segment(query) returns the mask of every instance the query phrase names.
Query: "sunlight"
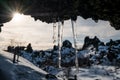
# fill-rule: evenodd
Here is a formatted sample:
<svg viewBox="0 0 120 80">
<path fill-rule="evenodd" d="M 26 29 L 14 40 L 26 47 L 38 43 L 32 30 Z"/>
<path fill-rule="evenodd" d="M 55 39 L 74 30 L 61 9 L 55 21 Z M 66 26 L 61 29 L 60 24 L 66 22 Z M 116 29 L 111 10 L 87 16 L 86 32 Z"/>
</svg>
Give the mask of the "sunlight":
<svg viewBox="0 0 120 80">
<path fill-rule="evenodd" d="M 22 20 L 24 16 L 21 14 L 17 12 L 13 14 L 13 18 L 12 21 L 17 22 L 23 21 Z"/>
</svg>

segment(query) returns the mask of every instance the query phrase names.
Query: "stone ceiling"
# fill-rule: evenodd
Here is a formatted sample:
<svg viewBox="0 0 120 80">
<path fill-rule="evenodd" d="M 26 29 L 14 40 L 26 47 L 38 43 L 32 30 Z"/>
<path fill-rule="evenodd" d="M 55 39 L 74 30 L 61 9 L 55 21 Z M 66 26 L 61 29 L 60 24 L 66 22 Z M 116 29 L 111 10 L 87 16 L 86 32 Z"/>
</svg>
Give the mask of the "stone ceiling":
<svg viewBox="0 0 120 80">
<path fill-rule="evenodd" d="M 77 20 L 77 16 L 80 16 L 84 18 L 84 19 L 91 18 L 96 22 L 99 20 L 102 20 L 109 21 L 111 26 L 118 30 L 120 29 L 120 0 L 0 0 L 0 21 L 1 25 L 5 23 L 10 21 L 12 18 L 12 13 L 16 11 L 22 13 L 26 15 L 30 15 L 36 20 L 40 20 L 47 23 L 51 23 L 58 20 L 62 21 L 70 19 L 75 20 L 73 21 Z"/>
</svg>

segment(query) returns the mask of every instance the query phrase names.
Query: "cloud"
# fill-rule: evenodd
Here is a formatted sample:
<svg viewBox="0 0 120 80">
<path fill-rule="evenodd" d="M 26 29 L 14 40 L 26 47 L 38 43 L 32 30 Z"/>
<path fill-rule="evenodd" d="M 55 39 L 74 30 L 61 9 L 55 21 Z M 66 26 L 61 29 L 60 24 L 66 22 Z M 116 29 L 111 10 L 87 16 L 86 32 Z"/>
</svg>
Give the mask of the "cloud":
<svg viewBox="0 0 120 80">
<path fill-rule="evenodd" d="M 84 36 L 89 36 L 93 38 L 94 36 L 98 36 L 96 37 L 100 38 L 100 40 L 105 42 L 110 41 L 108 40 L 113 38 L 114 40 L 119 39 L 120 35 L 119 36 L 120 32 L 119 30 L 116 30 L 112 27 L 110 25 L 108 21 L 105 21 L 99 20 L 98 23 L 95 23 L 92 19 L 88 19 L 86 20 L 80 17 L 78 17 L 78 19 L 75 24 L 75 28 L 77 28 L 75 30 L 77 34 L 77 38 L 78 42 L 83 43 L 84 38 L 86 37 Z M 66 25 L 70 27 L 68 30 L 66 27 L 66 31 L 67 30 L 65 34 L 67 34 L 65 37 L 66 40 L 67 38 L 71 40 L 72 41 L 71 37 L 72 38 L 73 38 L 72 35 L 72 31 L 70 31 L 71 27 L 70 19 L 67 23 L 66 21 L 65 27 Z"/>
<path fill-rule="evenodd" d="M 79 15 L 77 21 L 78 25 L 82 26 L 86 26 L 93 27 L 97 26 L 97 23 L 93 20 L 91 18 L 87 19 L 84 19 L 81 17 Z"/>
<path fill-rule="evenodd" d="M 23 20 L 19 23 L 16 24 L 13 22 L 12 21 L 5 24 L 2 28 L 3 32 L 2 30 L 1 36 L 6 40 L 4 41 L 11 39 L 15 39 L 19 41 L 24 41 L 33 43 L 37 45 L 38 43 L 42 45 L 50 44 L 50 45 L 54 44 L 52 43 L 53 41 L 52 39 L 53 35 L 53 24 L 50 24 L 44 23 L 38 20 L 39 21 L 34 21 L 34 19 L 29 16 L 24 16 Z M 86 20 L 80 17 L 78 17 L 78 19 L 74 25 L 75 25 L 75 32 L 77 35 L 77 41 L 79 44 L 83 44 L 84 40 L 85 35 L 86 36 L 95 37 L 93 36 L 97 36 L 101 39 L 100 40 L 104 41 L 108 41 L 110 38 L 119 39 L 120 35 L 119 36 L 120 32 L 120 31 L 116 31 L 113 27 L 110 26 L 109 22 L 105 21 L 103 21 L 99 20 L 98 23 L 95 23 L 92 19 L 88 19 Z M 64 26 L 63 36 L 63 40 L 67 39 L 71 41 L 72 42 L 73 42 L 73 38 L 71 22 L 72 21 L 69 20 L 65 21 Z M 59 31 L 56 28 L 56 32 Z M 57 37 L 57 33 L 56 33 L 56 37 Z"/>
</svg>

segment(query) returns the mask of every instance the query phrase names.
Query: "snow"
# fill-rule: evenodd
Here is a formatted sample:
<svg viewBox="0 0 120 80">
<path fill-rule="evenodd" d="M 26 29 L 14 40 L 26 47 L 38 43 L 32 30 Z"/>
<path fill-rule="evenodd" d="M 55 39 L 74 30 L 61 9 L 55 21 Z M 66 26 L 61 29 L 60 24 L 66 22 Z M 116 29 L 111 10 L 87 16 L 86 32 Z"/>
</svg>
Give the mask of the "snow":
<svg viewBox="0 0 120 80">
<path fill-rule="evenodd" d="M 53 66 L 46 66 L 45 71 L 44 71 L 39 68 L 35 66 L 31 62 L 27 61 L 29 60 L 33 60 L 29 57 L 33 54 L 28 54 L 24 52 L 24 58 L 26 55 L 27 60 L 23 58 L 21 57 L 19 58 L 20 62 L 13 64 L 12 61 L 13 54 L 7 52 L 1 51 L 0 52 L 0 64 L 3 64 L 0 67 L 0 69 L 4 71 L 7 75 L 7 76 L 11 76 L 8 78 L 11 80 L 48 80 L 45 77 L 48 71 L 50 73 L 57 76 L 59 80 L 68 80 L 68 78 L 74 79 L 74 74 L 75 76 L 77 72 L 77 80 L 120 80 L 120 68 L 118 66 L 104 65 L 92 65 L 89 67 L 79 67 L 79 71 L 76 72 L 76 68 L 75 67 L 67 68 L 63 68 L 59 69 Z M 82 51 L 78 53 L 84 55 L 88 54 L 86 53 L 90 54 L 92 54 L 90 53 L 94 54 L 90 51 L 91 52 L 89 53 L 89 51 L 85 50 L 86 51 Z M 49 56 L 51 54 L 45 53 Z M 46 70 L 47 72 L 45 72 Z"/>
<path fill-rule="evenodd" d="M 7 56 L 5 57 L 9 59 L 5 59 L 9 64 L 10 66 L 11 64 L 10 69 L 14 69 L 13 70 L 9 70 L 9 75 L 16 75 L 16 76 L 12 78 L 17 78 L 19 77 L 21 78 L 17 80 L 26 80 L 26 79 L 30 80 L 46 80 L 45 75 L 49 73 L 49 74 L 54 75 L 59 79 L 57 80 L 63 80 L 74 79 L 77 75 L 77 80 L 120 80 L 120 44 L 114 44 L 111 46 L 103 45 L 99 45 L 97 50 L 94 46 L 90 46 L 86 49 L 77 51 L 78 53 L 77 52 L 79 62 L 79 66 L 80 65 L 78 69 L 75 68 L 74 59 L 75 61 L 75 52 L 74 54 L 75 49 L 71 47 L 62 47 L 61 49 L 61 53 L 62 61 L 61 59 L 62 67 L 63 68 L 59 68 L 57 67 L 58 57 L 58 50 L 54 50 L 46 51 L 48 50 L 33 51 L 33 53 L 28 53 L 25 51 L 21 51 L 22 55 L 19 60 L 21 61 L 17 64 L 13 64 L 11 60 L 12 60 L 13 54 L 12 54 L 2 51 L 0 53 L 2 53 L 2 56 Z M 5 65 L 5 63 L 0 62 Z M 49 80 L 53 80 L 51 79 L 46 79 Z M 3 67 L 3 71 L 4 69 L 4 65 Z M 26 73 L 28 74 L 30 75 L 26 75 Z M 25 57 L 27 59 L 24 59 Z M 23 56 L 24 58 L 22 58 Z M 112 57 L 112 61 L 111 59 Z M 6 68 L 8 68 L 7 66 Z M 23 78 L 27 78 L 25 79 Z M 12 79 L 14 80 L 16 79 Z M 35 65 L 37 66 L 34 66 Z M 42 69 L 44 70 L 41 70 Z M 32 75 L 33 74 L 35 75 Z M 29 78 L 30 76 L 30 79 Z"/>
<path fill-rule="evenodd" d="M 76 70 L 73 66 L 70 70 L 67 68 L 60 71 L 56 74 L 59 78 L 61 80 L 67 80 L 67 78 L 74 79 L 74 74 L 75 76 L 76 72 L 77 74 L 77 80 L 120 80 L 120 68 L 112 66 L 111 66 L 96 65 L 92 66 L 88 68 L 81 68 L 83 67 L 79 68 L 78 74 L 76 71 Z"/>
<path fill-rule="evenodd" d="M 92 50 L 88 50 L 90 49 L 86 50 L 78 51 L 78 57 L 81 58 L 89 58 L 94 61 L 94 64 L 90 65 L 92 66 L 86 67 L 79 67 L 79 71 L 77 72 L 75 67 L 71 67 L 67 68 L 63 67 L 60 69 L 54 66 L 50 66 L 50 65 L 43 66 L 44 68 L 40 67 L 49 73 L 55 75 L 56 75 L 59 80 L 68 80 L 68 78 L 74 79 L 74 77 L 77 73 L 77 80 L 120 80 L 120 68 L 118 66 L 114 66 L 110 64 L 112 63 L 106 58 L 106 54 L 108 53 L 108 47 L 106 46 L 99 46 L 98 49 L 98 51 Z M 29 58 L 27 59 L 32 61 L 35 65 L 37 65 L 37 61 L 41 61 L 42 62 L 46 61 L 48 57 L 53 56 L 52 54 L 56 55 L 53 58 L 53 62 L 55 62 L 54 60 L 56 59 L 57 61 L 58 56 L 57 58 L 57 54 L 54 50 L 53 53 L 45 51 L 44 52 L 43 58 L 42 56 L 38 56 L 33 59 L 33 60 L 31 58 L 30 56 L 35 54 L 34 53 L 30 54 L 26 53 L 23 54 L 24 58 L 27 54 L 29 55 L 25 58 Z M 74 53 L 74 49 L 72 48 L 62 48 L 62 49 L 61 53 L 64 58 L 62 58 L 62 61 L 65 62 L 71 62 L 69 61 L 74 60 L 75 57 L 73 51 Z M 105 64 L 102 64 L 98 65 L 99 61 L 97 58 L 100 58 L 103 54 L 102 52 L 104 52 L 104 57 L 102 59 L 101 57 L 101 61 Z M 120 57 L 119 53 L 117 59 L 119 59 Z M 113 50 L 117 50 L 115 49 L 117 48 L 113 49 Z M 89 56 L 92 55 L 92 57 Z"/>
<path fill-rule="evenodd" d="M 117 73 L 116 70 L 119 71 L 120 69 L 117 69 L 113 66 L 106 66 L 96 65 L 95 67 L 95 65 L 87 69 L 85 68 L 80 68 L 78 76 L 80 77 L 78 77 L 79 79 L 77 80 L 81 79 L 79 80 L 120 80 L 120 74 Z"/>
<path fill-rule="evenodd" d="M 20 58 L 19 60 L 20 62 L 13 64 L 12 62 L 13 54 L 0 50 L 0 71 L 1 69 L 3 73 L 4 71 L 5 76 L 9 78 L 8 80 L 47 80 L 45 77 L 46 73 L 47 75 L 48 73 L 44 71 L 37 67 L 27 60 L 21 57 Z"/>
</svg>

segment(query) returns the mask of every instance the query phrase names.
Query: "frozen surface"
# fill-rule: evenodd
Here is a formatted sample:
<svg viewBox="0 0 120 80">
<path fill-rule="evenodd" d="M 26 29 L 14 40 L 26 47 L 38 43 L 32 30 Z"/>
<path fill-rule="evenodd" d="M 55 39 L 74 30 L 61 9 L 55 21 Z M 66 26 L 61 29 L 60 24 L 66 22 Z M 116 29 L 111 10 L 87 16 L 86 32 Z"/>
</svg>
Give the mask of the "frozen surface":
<svg viewBox="0 0 120 80">
<path fill-rule="evenodd" d="M 79 50 L 77 55 L 78 57 L 79 65 L 80 65 L 78 69 L 77 70 L 74 66 L 76 65 L 74 64 L 75 58 L 75 52 L 74 54 L 75 49 L 72 47 L 62 47 L 61 50 L 61 54 L 62 59 L 61 61 L 62 67 L 61 69 L 57 68 L 58 58 L 58 50 L 54 50 L 54 49 L 50 51 L 44 50 L 33 51 L 33 53 L 27 53 L 25 50 L 21 51 L 22 55 L 19 60 L 21 61 L 17 64 L 13 64 L 12 61 L 13 54 L 2 51 L 0 52 L 1 58 L 0 64 L 4 64 L 1 66 L 0 67 L 1 69 L 7 72 L 8 70 L 8 75 L 13 75 L 10 77 L 14 79 L 12 80 L 18 79 L 16 80 L 46 80 L 45 75 L 45 74 L 49 73 L 56 76 L 59 80 L 63 80 L 74 79 L 76 74 L 77 76 L 77 80 L 120 80 L 120 43 L 115 43 L 114 45 L 111 41 L 112 46 L 110 45 L 104 45 L 102 44 L 96 47 L 99 47 L 97 48 L 93 46 L 88 46 L 88 48 Z M 7 62 L 2 62 L 2 61 L 6 61 Z M 24 59 L 25 57 L 27 59 Z M 36 67 L 37 65 L 39 67 Z M 7 65 L 9 66 L 4 66 Z M 48 79 L 51 80 L 53 79 Z M 23 56 L 24 58 L 22 58 Z M 34 66 L 35 64 L 36 66 Z M 30 61 L 27 61 L 28 60 Z M 7 63 L 9 64 L 6 64 Z M 41 70 L 42 69 L 44 70 Z M 30 76 L 30 79 L 29 78 Z"/>
<path fill-rule="evenodd" d="M 44 76 L 48 73 L 35 66 L 33 64 L 27 60 L 21 57 L 20 58 L 18 63 L 13 64 L 12 62 L 13 54 L 3 51 L 0 50 L 0 69 L 5 75 L 5 77 L 9 78 L 6 80 L 48 80 L 44 78 L 46 77 Z"/>
</svg>

